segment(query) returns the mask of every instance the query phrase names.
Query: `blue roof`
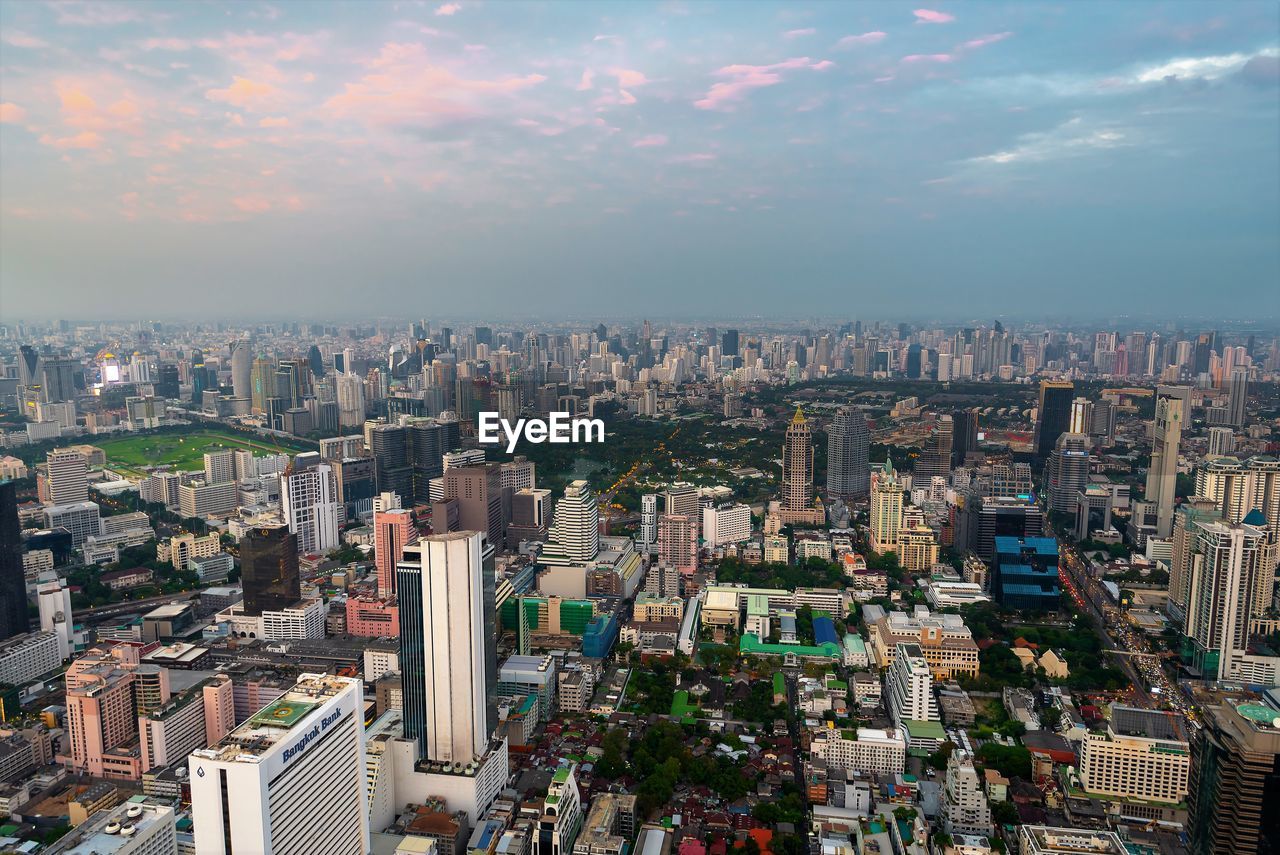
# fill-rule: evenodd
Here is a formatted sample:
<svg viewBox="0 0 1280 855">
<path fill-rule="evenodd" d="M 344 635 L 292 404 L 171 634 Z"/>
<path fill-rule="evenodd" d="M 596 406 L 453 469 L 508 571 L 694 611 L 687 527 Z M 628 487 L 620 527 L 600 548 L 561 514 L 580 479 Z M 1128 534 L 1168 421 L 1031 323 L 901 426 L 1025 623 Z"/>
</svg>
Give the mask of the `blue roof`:
<svg viewBox="0 0 1280 855">
<path fill-rule="evenodd" d="M 837 637 L 832 619 L 828 617 L 815 617 L 813 621 L 814 632 L 816 643 L 820 645 L 824 643 L 838 643 Z"/>
<path fill-rule="evenodd" d="M 1058 555 L 1058 545 L 1056 539 L 1049 537 L 1034 537 L 1022 539 L 1010 536 L 997 536 L 994 540 L 995 549 L 996 553 L 1018 553 L 1027 550 L 1043 555 Z"/>
<path fill-rule="evenodd" d="M 1267 525 L 1266 519 L 1260 509 L 1254 508 L 1241 520 L 1244 524 L 1256 526 L 1263 526 Z"/>
</svg>

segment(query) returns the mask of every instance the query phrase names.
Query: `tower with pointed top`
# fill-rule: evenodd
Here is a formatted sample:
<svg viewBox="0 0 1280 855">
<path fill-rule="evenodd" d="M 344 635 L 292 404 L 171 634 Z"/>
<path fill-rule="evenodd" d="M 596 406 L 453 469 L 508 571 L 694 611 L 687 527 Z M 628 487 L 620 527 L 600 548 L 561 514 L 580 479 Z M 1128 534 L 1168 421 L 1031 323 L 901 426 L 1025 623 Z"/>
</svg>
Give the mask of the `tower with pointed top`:
<svg viewBox="0 0 1280 855">
<path fill-rule="evenodd" d="M 814 452 L 810 426 L 799 405 L 786 431 L 783 452 L 783 465 L 781 499 L 781 509 L 785 512 L 808 512 L 812 507 L 814 488 Z"/>
</svg>

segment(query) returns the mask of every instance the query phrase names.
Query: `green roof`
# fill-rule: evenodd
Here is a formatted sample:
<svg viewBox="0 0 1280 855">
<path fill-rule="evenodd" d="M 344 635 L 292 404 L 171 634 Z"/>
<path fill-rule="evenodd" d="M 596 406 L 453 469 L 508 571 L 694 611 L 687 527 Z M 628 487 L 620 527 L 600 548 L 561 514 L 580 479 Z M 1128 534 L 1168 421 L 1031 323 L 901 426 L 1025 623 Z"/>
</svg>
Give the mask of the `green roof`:
<svg viewBox="0 0 1280 855">
<path fill-rule="evenodd" d="M 840 645 L 829 642 L 816 646 L 789 644 L 773 644 L 762 642 L 753 633 L 747 633 L 740 638 L 740 652 L 744 654 L 765 655 L 783 655 L 790 653 L 800 656 L 841 659 Z"/>
<path fill-rule="evenodd" d="M 252 717 L 251 721 L 254 725 L 290 728 L 315 708 L 317 704 L 312 702 L 277 699 Z"/>
<path fill-rule="evenodd" d="M 780 671 L 773 674 L 773 690 L 775 694 L 785 694 L 785 680 L 783 675 Z"/>
<path fill-rule="evenodd" d="M 904 719 L 902 725 L 912 738 L 929 739 L 927 738 L 946 739 L 946 733 L 941 722 L 918 720 Z"/>
</svg>

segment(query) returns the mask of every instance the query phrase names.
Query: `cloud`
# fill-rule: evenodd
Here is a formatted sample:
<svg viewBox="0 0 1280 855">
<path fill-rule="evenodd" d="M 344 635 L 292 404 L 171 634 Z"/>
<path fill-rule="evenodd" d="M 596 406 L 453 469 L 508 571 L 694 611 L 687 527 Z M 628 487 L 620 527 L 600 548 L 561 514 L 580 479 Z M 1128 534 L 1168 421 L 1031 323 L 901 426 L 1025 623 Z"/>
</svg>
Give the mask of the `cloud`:
<svg viewBox="0 0 1280 855">
<path fill-rule="evenodd" d="M 48 5 L 58 14 L 57 23 L 65 25 L 103 27 L 117 26 L 140 21 L 146 17 L 140 9 L 120 3 L 92 2 L 80 2 L 80 0 L 59 0 Z"/>
<path fill-rule="evenodd" d="M 1251 58 L 1241 69 L 1239 73 L 1244 80 L 1257 84 L 1274 85 L 1280 81 L 1280 56 L 1272 55 L 1259 55 Z"/>
<path fill-rule="evenodd" d="M 904 63 L 948 63 L 954 61 L 954 56 L 950 54 L 940 53 L 938 54 L 915 54 L 904 56 L 901 61 Z"/>
<path fill-rule="evenodd" d="M 610 71 L 617 79 L 619 87 L 628 89 L 647 84 L 649 81 L 643 72 L 622 68 L 614 68 Z"/>
<path fill-rule="evenodd" d="M 822 60 L 810 66 L 813 70 L 824 71 L 829 69 L 835 67 L 835 63 L 829 60 Z"/>
<path fill-rule="evenodd" d="M 259 127 L 266 128 L 273 128 L 288 127 L 290 123 L 289 117 L 263 117 L 259 122 Z"/>
<path fill-rule="evenodd" d="M 1175 79 L 1190 79 L 1215 80 L 1226 76 L 1244 67 L 1248 62 L 1257 57 L 1275 57 L 1279 55 L 1276 49 L 1270 48 L 1255 54 L 1236 53 L 1198 57 L 1187 57 L 1175 59 L 1139 70 L 1133 77 L 1133 81 L 1140 84 L 1158 82 Z"/>
<path fill-rule="evenodd" d="M 234 76 L 232 84 L 226 88 L 206 90 L 205 95 L 209 100 L 231 104 L 238 107 L 250 109 L 266 100 L 271 99 L 277 92 L 276 88 L 270 84 L 263 82 L 259 82 L 240 76 Z"/>
<path fill-rule="evenodd" d="M 948 23 L 955 20 L 954 16 L 944 12 L 922 8 L 914 10 L 913 14 L 917 20 L 917 23 L 936 24 Z"/>
<path fill-rule="evenodd" d="M 733 104 L 743 99 L 751 90 L 775 85 L 782 81 L 782 72 L 799 69 L 823 70 L 833 65 L 827 61 L 814 62 L 807 57 L 798 57 L 767 65 L 754 65 L 736 64 L 723 67 L 714 72 L 715 76 L 728 79 L 713 84 L 706 94 L 694 103 L 697 108 L 707 110 L 732 109 Z"/>
<path fill-rule="evenodd" d="M 577 91 L 588 91 L 593 88 L 594 72 L 589 68 L 583 70 L 581 78 L 576 88 Z"/>
<path fill-rule="evenodd" d="M 97 133 L 92 131 L 84 131 L 71 136 L 58 138 L 48 134 L 41 136 L 39 141 L 43 144 L 62 150 L 77 149 L 86 150 L 99 148 L 105 140 Z"/>
<path fill-rule="evenodd" d="M 23 121 L 26 116 L 26 110 L 17 104 L 10 102 L 0 103 L 0 123 L 18 123 Z"/>
<path fill-rule="evenodd" d="M 782 35 L 787 39 L 793 39 L 811 36 L 816 34 L 818 32 L 816 28 L 810 27 L 806 28 L 802 28 L 789 30 Z"/>
<path fill-rule="evenodd" d="M 238 210 L 248 213 L 261 213 L 270 210 L 272 206 L 270 201 L 264 197 L 260 196 L 241 196 L 233 198 L 232 203 Z"/>
<path fill-rule="evenodd" d="M 962 43 L 961 48 L 970 50 L 979 49 L 1000 42 L 1013 36 L 1013 33 L 1008 31 L 986 35 Z"/>
<path fill-rule="evenodd" d="M 621 42 L 622 40 L 620 36 L 613 34 L 598 34 L 593 37 L 592 41 L 595 42 L 607 41 L 612 42 Z"/>
<path fill-rule="evenodd" d="M 49 43 L 45 40 L 21 31 L 11 30 L 3 36 L 3 41 L 12 46 L 20 48 L 33 49 L 37 49 L 47 47 Z"/>
<path fill-rule="evenodd" d="M 434 14 L 437 16 L 451 16 L 461 10 L 461 6 L 459 3 L 451 2 L 450 3 L 446 3 L 436 8 Z"/>
<path fill-rule="evenodd" d="M 715 162 L 718 158 L 718 154 L 707 152 L 699 152 L 673 156 L 667 159 L 667 162 L 671 164 L 701 164 Z"/>
<path fill-rule="evenodd" d="M 844 50 L 852 48 L 859 45 L 868 44 L 874 44 L 884 40 L 887 36 L 886 32 L 878 31 L 871 31 L 858 35 L 847 35 L 838 40 L 835 46 L 838 49 Z"/>
<path fill-rule="evenodd" d="M 669 140 L 667 136 L 662 134 L 651 134 L 637 139 L 632 145 L 636 148 L 657 147 L 666 146 Z"/>
<path fill-rule="evenodd" d="M 1080 117 L 1075 117 L 1048 131 L 1027 133 L 1020 136 L 1014 147 L 969 159 L 969 163 L 987 166 L 1002 166 L 1012 164 L 1039 163 L 1083 156 L 1099 151 L 1131 146 L 1135 144 L 1127 131 L 1108 126 L 1090 128 Z"/>
</svg>

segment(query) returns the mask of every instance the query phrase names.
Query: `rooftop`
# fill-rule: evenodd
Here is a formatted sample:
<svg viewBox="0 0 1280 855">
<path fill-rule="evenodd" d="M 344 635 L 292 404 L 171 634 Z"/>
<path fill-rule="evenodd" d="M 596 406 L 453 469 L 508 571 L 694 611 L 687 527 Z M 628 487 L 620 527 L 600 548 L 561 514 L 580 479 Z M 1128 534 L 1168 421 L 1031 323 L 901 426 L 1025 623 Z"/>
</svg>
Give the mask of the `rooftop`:
<svg viewBox="0 0 1280 855">
<path fill-rule="evenodd" d="M 359 681 L 350 678 L 319 674 L 305 674 L 300 676 L 296 684 L 287 690 L 278 698 L 232 731 L 216 746 L 194 752 L 195 756 L 224 761 L 257 762 L 260 756 L 289 737 L 296 730 L 299 723 L 305 720 L 327 701 Z"/>
</svg>

